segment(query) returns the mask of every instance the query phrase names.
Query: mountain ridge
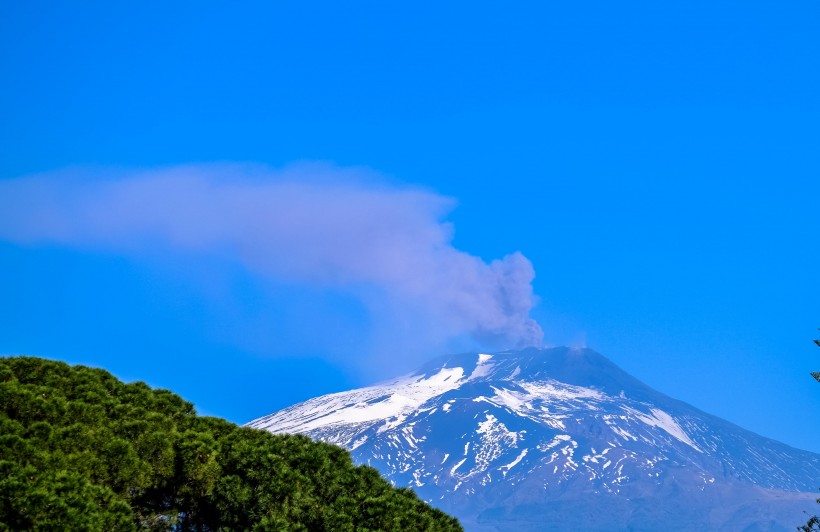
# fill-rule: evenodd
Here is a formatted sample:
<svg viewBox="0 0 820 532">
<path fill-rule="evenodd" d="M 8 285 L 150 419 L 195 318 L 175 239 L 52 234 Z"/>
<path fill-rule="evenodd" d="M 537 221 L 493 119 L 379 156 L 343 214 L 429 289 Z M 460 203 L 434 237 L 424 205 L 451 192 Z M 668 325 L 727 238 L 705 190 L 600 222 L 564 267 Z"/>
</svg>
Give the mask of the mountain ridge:
<svg viewBox="0 0 820 532">
<path fill-rule="evenodd" d="M 594 500 L 612 520 L 602 530 L 623 529 L 650 530 L 659 526 L 680 530 L 731 529 L 740 523 L 763 530 L 791 529 L 804 518 L 799 508 L 810 510 L 820 478 L 820 455 L 797 449 L 753 433 L 654 390 L 590 348 L 556 348 L 449 355 L 432 360 L 413 373 L 369 387 L 315 398 L 248 423 L 275 432 L 297 432 L 347 448 L 357 461 L 376 467 L 397 485 L 412 487 L 425 499 L 458 516 L 468 528 L 551 530 L 544 519 L 560 528 L 598 529 L 596 519 L 577 518 Z"/>
</svg>

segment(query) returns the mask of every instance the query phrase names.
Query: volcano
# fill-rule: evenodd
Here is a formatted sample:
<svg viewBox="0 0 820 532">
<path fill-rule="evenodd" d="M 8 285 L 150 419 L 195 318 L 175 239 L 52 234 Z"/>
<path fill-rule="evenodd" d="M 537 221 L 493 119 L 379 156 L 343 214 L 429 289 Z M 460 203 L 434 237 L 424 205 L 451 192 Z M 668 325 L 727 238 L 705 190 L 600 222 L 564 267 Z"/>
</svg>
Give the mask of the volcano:
<svg viewBox="0 0 820 532">
<path fill-rule="evenodd" d="M 458 517 L 468 531 L 634 530 L 731 531 L 793 530 L 807 519 L 805 512 L 817 513 L 815 501 L 820 480 L 820 455 L 803 451 L 755 434 L 652 389 L 591 349 L 562 347 L 491 353 L 473 353 L 440 357 L 411 374 L 370 387 L 318 397 L 252 421 L 247 425 L 277 433 L 298 433 L 348 449 L 357 463 L 373 466 L 397 486 L 410 487 L 430 503 Z"/>
</svg>

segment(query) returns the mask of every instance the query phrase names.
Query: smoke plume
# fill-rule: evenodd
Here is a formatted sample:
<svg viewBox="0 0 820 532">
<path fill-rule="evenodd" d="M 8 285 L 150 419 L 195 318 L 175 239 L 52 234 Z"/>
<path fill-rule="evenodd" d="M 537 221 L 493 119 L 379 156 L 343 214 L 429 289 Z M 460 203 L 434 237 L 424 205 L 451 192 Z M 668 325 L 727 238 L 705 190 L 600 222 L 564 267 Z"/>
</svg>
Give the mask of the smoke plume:
<svg viewBox="0 0 820 532">
<path fill-rule="evenodd" d="M 490 263 L 452 247 L 452 227 L 442 220 L 454 206 L 453 200 L 424 189 L 387 183 L 370 171 L 305 164 L 280 170 L 240 165 L 197 165 L 146 171 L 66 171 L 0 181 L 0 238 L 23 244 L 47 243 L 120 252 L 135 256 L 163 247 L 178 253 L 234 256 L 251 273 L 281 282 L 321 287 L 359 296 L 374 308 L 374 292 L 393 308 L 412 308 L 444 336 L 470 335 L 488 344 L 513 346 L 540 345 L 542 337 L 541 329 L 528 315 L 535 302 L 531 283 L 535 274 L 529 261 L 518 251 Z"/>
</svg>

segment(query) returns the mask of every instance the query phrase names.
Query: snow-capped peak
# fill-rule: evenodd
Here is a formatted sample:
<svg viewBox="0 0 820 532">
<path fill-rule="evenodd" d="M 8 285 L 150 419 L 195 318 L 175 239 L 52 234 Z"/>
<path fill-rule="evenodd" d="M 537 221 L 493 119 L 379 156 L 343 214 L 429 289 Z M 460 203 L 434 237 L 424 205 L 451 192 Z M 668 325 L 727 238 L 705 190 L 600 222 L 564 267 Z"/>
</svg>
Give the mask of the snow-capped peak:
<svg viewBox="0 0 820 532">
<path fill-rule="evenodd" d="M 702 517 L 721 514 L 714 505 L 733 508 L 740 514 L 768 511 L 772 516 L 810 499 L 820 473 L 820 457 L 757 436 L 650 389 L 592 350 L 566 348 L 458 355 L 441 358 L 408 375 L 366 388 L 318 397 L 248 423 L 273 432 L 300 433 L 350 449 L 356 461 L 374 466 L 398 485 L 412 487 L 422 496 L 474 524 L 474 517 L 490 511 L 495 528 L 521 530 L 521 505 L 558 516 L 563 528 L 595 530 L 597 521 L 570 522 L 571 502 L 595 495 L 607 499 L 619 524 L 605 529 L 629 528 L 629 515 L 668 515 L 672 504 L 682 530 L 717 528 L 716 522 Z M 678 505 L 646 495 L 677 490 L 687 494 Z M 556 500 L 564 501 L 561 513 L 552 508 Z M 635 501 L 646 501 L 639 511 Z M 739 517 L 729 528 L 745 521 Z"/>
</svg>

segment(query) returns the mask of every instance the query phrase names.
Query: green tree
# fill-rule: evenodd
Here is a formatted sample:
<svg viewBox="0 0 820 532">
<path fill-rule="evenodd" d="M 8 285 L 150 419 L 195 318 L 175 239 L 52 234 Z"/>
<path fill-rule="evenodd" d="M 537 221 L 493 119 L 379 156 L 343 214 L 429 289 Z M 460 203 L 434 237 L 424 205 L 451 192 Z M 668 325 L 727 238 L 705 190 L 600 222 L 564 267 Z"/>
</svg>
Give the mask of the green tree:
<svg viewBox="0 0 820 532">
<path fill-rule="evenodd" d="M 124 384 L 105 371 L 29 357 L 0 358 L 0 531 L 25 529 L 66 530 L 172 530 L 176 531 L 293 530 L 360 532 L 383 530 L 461 531 L 458 521 L 424 503 L 411 490 L 394 488 L 372 468 L 354 465 L 346 450 L 301 436 L 277 435 L 235 425 L 221 419 L 197 416 L 192 405 L 167 390 L 154 390 L 143 383 Z"/>
<path fill-rule="evenodd" d="M 807 532 L 820 531 L 820 518 L 816 515 L 811 517 L 808 521 L 806 525 L 798 527 L 798 530 L 802 532 Z M 811 375 L 820 383 L 820 372 L 812 372 Z M 820 347 L 820 339 L 815 339 L 814 342 L 816 345 Z M 820 503 L 820 499 L 817 499 L 817 502 Z"/>
</svg>

